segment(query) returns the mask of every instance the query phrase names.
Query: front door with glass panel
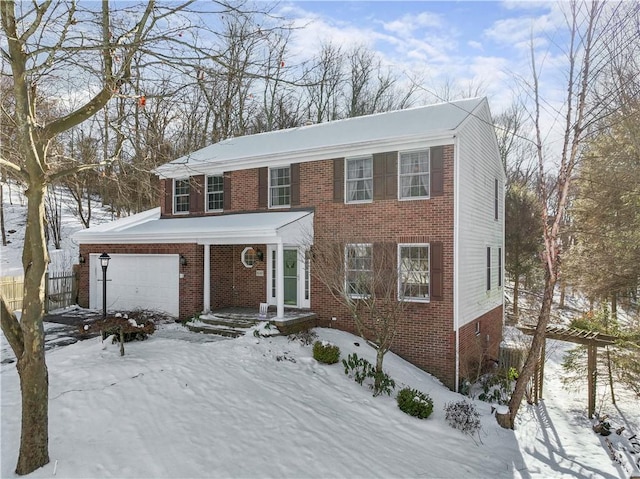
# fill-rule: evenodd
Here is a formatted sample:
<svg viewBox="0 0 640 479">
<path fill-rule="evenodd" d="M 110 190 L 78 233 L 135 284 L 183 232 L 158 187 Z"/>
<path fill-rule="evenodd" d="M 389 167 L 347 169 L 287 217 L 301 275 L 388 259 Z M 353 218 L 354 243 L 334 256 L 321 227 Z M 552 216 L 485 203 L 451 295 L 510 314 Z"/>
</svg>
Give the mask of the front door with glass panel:
<svg viewBox="0 0 640 479">
<path fill-rule="evenodd" d="M 297 306 L 298 304 L 298 259 L 297 261 L 298 251 L 294 249 L 284 249 L 284 305 Z"/>
<path fill-rule="evenodd" d="M 285 248 L 283 252 L 284 294 L 284 302 L 285 306 L 306 308 L 310 307 L 309 290 L 310 279 L 308 263 L 305 255 L 301 254 L 301 250 L 297 248 Z M 277 304 L 276 292 L 276 287 L 277 279 L 276 274 L 277 254 L 275 246 L 268 246 L 269 267 L 267 273 L 267 290 L 268 302 L 273 305 Z"/>
</svg>

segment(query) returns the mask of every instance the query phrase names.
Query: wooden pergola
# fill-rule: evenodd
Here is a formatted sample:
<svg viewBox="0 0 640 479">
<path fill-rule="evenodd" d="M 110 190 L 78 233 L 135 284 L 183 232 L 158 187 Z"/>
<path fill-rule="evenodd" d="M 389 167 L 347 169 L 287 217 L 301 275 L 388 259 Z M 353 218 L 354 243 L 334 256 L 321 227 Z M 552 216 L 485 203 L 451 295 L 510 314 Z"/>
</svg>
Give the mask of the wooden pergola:
<svg viewBox="0 0 640 479">
<path fill-rule="evenodd" d="M 588 353 L 587 367 L 588 381 L 588 415 L 591 419 L 595 413 L 596 393 L 596 370 L 597 348 L 614 345 L 619 338 L 597 332 L 559 326 L 547 326 L 545 333 L 546 338 L 586 345 Z M 533 379 L 533 399 L 536 404 L 542 396 L 544 369 L 545 346 L 544 344 L 542 350 Z M 528 335 L 534 335 L 536 327 L 532 325 L 517 326 L 522 332 Z"/>
</svg>

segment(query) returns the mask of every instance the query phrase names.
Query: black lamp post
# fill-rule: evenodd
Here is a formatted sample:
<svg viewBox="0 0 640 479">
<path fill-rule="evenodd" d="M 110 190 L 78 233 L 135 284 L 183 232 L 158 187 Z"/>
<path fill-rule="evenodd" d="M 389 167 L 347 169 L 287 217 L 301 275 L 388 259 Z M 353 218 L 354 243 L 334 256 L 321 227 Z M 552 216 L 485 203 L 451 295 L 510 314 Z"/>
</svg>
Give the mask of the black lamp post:
<svg viewBox="0 0 640 479">
<path fill-rule="evenodd" d="M 105 251 L 99 258 L 103 273 L 103 319 L 106 319 L 106 302 L 107 280 L 107 276 L 106 274 L 110 258 L 110 257 Z"/>
</svg>

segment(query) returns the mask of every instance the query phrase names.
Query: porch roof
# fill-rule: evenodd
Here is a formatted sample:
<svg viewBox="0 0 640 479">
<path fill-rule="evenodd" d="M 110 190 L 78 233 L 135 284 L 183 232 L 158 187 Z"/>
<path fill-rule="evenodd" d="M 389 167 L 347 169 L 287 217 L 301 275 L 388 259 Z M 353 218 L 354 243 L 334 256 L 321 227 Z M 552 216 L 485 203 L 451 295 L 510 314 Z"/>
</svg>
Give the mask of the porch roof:
<svg viewBox="0 0 640 479">
<path fill-rule="evenodd" d="M 77 232 L 73 238 L 81 244 L 170 243 L 227 244 L 249 244 L 253 243 L 274 244 L 301 244 L 310 243 L 313 238 L 313 212 L 308 210 L 298 211 L 275 211 L 255 213 L 244 213 L 213 216 L 174 218 L 160 218 L 160 208 L 156 208 L 132 216 Z"/>
</svg>

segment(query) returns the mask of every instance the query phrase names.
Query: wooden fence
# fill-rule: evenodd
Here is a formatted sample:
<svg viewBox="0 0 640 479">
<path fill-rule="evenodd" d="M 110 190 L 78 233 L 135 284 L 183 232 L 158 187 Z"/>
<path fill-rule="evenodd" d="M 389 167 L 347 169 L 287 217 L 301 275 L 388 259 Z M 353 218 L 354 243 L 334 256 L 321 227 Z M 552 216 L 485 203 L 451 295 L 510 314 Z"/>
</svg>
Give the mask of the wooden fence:
<svg viewBox="0 0 640 479">
<path fill-rule="evenodd" d="M 70 306 L 76 304 L 77 292 L 77 280 L 76 275 L 72 272 L 61 272 L 57 273 L 47 273 L 47 278 L 45 282 L 45 311 L 50 311 Z M 24 276 L 18 276 L 16 277 L 0 277 L 0 293 L 12 311 L 21 310 L 23 305 L 24 283 Z"/>
</svg>

